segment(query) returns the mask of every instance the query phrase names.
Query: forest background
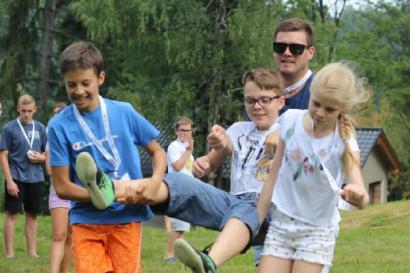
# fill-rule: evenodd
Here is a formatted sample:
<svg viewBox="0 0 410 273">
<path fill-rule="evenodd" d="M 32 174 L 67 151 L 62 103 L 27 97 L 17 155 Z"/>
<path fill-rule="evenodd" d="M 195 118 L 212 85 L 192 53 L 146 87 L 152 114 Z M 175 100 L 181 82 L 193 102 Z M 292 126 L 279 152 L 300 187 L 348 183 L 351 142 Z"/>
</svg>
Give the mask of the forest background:
<svg viewBox="0 0 410 273">
<path fill-rule="evenodd" d="M 91 40 L 103 51 L 107 78 L 101 93 L 109 98 L 127 101 L 154 124 L 171 124 L 175 117 L 182 114 L 192 117 L 195 125 L 196 156 L 206 152 L 206 135 L 210 126 L 216 123 L 227 126 L 243 117 L 241 77 L 246 70 L 257 67 L 275 67 L 272 50 L 273 30 L 281 20 L 292 17 L 300 17 L 311 23 L 316 35 L 316 55 L 310 67 L 316 72 L 328 62 L 342 60 L 354 61 L 359 72 L 367 77 L 372 98 L 357 116 L 360 126 L 383 128 L 401 162 L 401 173 L 391 177 L 390 200 L 401 199 L 405 193 L 410 191 L 410 117 L 410 0 L 367 1 L 331 0 L 327 1 L 301 0 L 277 1 L 269 0 L 117 0 L 0 0 L 0 99 L 4 105 L 0 125 L 16 116 L 16 101 L 20 94 L 27 92 L 33 95 L 39 104 L 36 118 L 47 124 L 54 103 L 68 100 L 58 65 L 59 54 L 70 43 L 80 40 Z"/>
</svg>

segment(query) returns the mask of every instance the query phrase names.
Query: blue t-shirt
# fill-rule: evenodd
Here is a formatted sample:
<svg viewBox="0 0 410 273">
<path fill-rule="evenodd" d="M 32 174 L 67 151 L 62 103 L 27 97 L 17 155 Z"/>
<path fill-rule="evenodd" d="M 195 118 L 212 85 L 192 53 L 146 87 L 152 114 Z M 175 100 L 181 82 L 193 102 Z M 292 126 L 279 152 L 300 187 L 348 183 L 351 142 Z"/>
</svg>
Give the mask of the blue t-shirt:
<svg viewBox="0 0 410 273">
<path fill-rule="evenodd" d="M 118 175 L 120 177 L 127 173 L 132 180 L 142 178 L 140 158 L 137 145 L 146 146 L 159 135 L 158 130 L 148 121 L 137 112 L 133 108 L 129 103 L 114 101 L 105 98 L 111 134 L 121 159 Z M 75 162 L 78 154 L 84 151 L 89 152 L 94 158 L 99 168 L 113 178 L 113 167 L 110 162 L 105 159 L 102 154 L 86 135 L 81 127 L 74 114 L 73 105 L 70 105 L 53 118 L 48 127 L 50 151 L 50 166 L 65 166 L 69 167 L 71 181 L 82 186 L 75 172 Z M 74 201 L 70 213 L 70 224 L 82 223 L 97 224 L 119 224 L 124 223 L 146 221 L 152 219 L 152 213 L 147 205 L 125 205 L 115 202 L 108 208 L 104 210 L 98 210 L 89 202 L 80 202 Z M 85 121 L 97 139 L 101 141 L 105 149 L 112 154 L 104 130 L 100 106 L 89 113 L 81 113 Z"/>
<path fill-rule="evenodd" d="M 32 164 L 27 157 L 27 153 L 30 149 L 30 146 L 25 137 L 18 124 L 17 119 L 14 119 L 3 126 L 2 135 L 0 143 L 0 150 L 8 150 L 8 162 L 12 178 L 15 180 L 26 183 L 44 182 L 43 164 Z M 21 123 L 24 130 L 30 141 L 34 133 L 33 145 L 31 150 L 43 153 L 45 150 L 47 139 L 46 129 L 43 124 L 33 119 L 34 125 L 34 132 L 33 131 L 33 123 L 26 124 Z"/>
<path fill-rule="evenodd" d="M 302 89 L 295 95 L 285 100 L 285 104 L 284 106 L 279 112 L 280 116 L 282 114 L 289 109 L 302 109 L 300 110 L 308 109 L 309 102 L 310 98 L 310 88 L 313 78 L 313 74 L 312 74 L 305 83 Z"/>
</svg>

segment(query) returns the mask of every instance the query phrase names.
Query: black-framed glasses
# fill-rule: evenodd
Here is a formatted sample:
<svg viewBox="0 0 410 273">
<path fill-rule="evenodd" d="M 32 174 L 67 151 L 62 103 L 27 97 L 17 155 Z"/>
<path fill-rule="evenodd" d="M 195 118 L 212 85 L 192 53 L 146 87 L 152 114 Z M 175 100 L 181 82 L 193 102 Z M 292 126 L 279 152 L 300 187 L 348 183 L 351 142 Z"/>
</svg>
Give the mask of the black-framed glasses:
<svg viewBox="0 0 410 273">
<path fill-rule="evenodd" d="M 190 132 L 193 130 L 191 129 L 180 129 L 182 128 L 178 129 L 178 131 L 183 132 Z"/>
<path fill-rule="evenodd" d="M 245 106 L 252 107 L 258 102 L 260 106 L 265 107 L 271 104 L 272 100 L 280 98 L 283 95 L 275 95 L 277 96 L 267 97 L 269 96 L 264 96 L 256 98 L 250 97 L 245 97 L 243 100 Z"/>
<path fill-rule="evenodd" d="M 303 54 L 304 50 L 310 47 L 311 47 L 311 45 L 307 45 L 295 43 L 287 44 L 288 43 L 274 42 L 273 45 L 273 51 L 278 54 L 283 54 L 289 46 L 289 49 L 293 56 L 294 55 L 299 55 Z"/>
</svg>

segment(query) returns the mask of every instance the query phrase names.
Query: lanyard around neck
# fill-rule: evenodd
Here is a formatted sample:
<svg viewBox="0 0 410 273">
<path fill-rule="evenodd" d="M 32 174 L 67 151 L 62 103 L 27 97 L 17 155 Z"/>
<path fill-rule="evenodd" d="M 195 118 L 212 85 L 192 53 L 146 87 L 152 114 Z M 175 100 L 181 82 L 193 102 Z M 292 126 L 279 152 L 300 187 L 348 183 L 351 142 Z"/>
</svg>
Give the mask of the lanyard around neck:
<svg viewBox="0 0 410 273">
<path fill-rule="evenodd" d="M 284 91 L 285 95 L 287 93 L 293 92 L 291 91 L 295 90 L 304 85 L 309 78 L 312 74 L 312 71 L 309 69 L 306 73 L 300 80 L 293 84 L 287 87 L 285 87 Z"/>
<path fill-rule="evenodd" d="M 102 142 L 97 139 L 90 128 L 87 124 L 74 103 L 73 105 L 74 113 L 76 118 L 84 132 L 91 141 L 102 154 L 106 160 L 112 164 L 114 168 L 114 172 L 118 171 L 121 161 L 118 151 L 113 140 L 110 130 L 108 118 L 106 105 L 104 100 L 99 95 L 99 101 L 101 109 L 101 113 L 103 121 L 105 136 L 107 138 L 110 149 L 113 154 L 113 156 L 106 150 L 102 144 Z"/>
<path fill-rule="evenodd" d="M 31 140 L 28 139 L 28 136 L 25 131 L 19 119 L 20 118 L 17 118 L 17 122 L 26 140 L 26 141 L 29 145 L 30 149 L 32 149 L 34 141 L 35 131 L 35 124 L 33 119 L 32 121 L 32 131 Z"/>
</svg>

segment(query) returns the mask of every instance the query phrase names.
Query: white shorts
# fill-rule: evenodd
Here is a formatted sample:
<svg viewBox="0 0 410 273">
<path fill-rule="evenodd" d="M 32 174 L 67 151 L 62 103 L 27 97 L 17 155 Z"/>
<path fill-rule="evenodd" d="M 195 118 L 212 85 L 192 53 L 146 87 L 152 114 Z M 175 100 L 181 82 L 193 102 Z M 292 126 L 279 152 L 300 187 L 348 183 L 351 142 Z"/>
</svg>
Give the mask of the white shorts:
<svg viewBox="0 0 410 273">
<path fill-rule="evenodd" d="M 272 218 L 266 238 L 262 255 L 269 255 L 281 258 L 295 260 L 303 260 L 308 262 L 331 266 L 334 252 L 336 239 L 335 228 L 329 227 L 319 227 L 308 224 L 290 217 L 284 214 L 277 209 L 272 210 Z"/>
<path fill-rule="evenodd" d="M 174 218 L 171 218 L 171 230 L 174 231 L 190 231 L 190 223 Z"/>
</svg>

